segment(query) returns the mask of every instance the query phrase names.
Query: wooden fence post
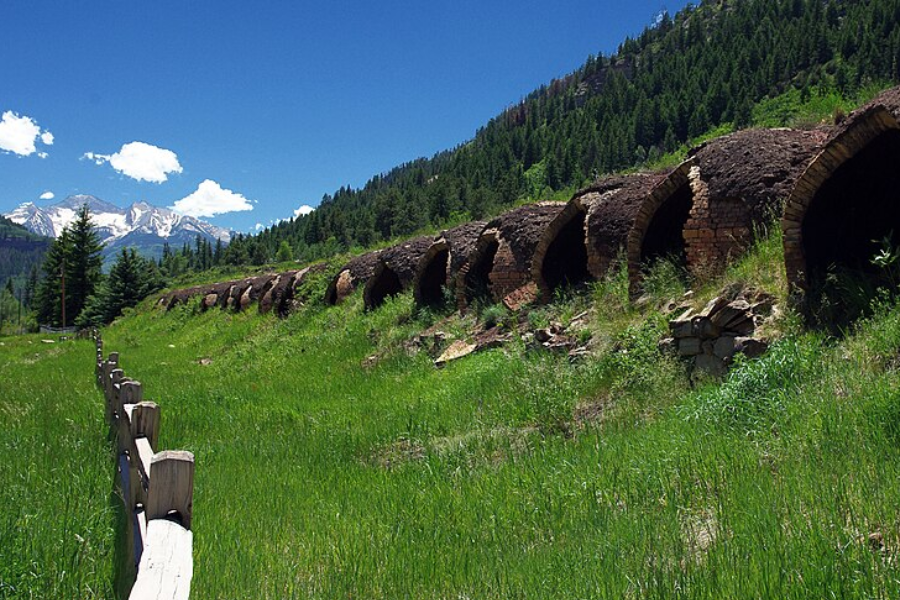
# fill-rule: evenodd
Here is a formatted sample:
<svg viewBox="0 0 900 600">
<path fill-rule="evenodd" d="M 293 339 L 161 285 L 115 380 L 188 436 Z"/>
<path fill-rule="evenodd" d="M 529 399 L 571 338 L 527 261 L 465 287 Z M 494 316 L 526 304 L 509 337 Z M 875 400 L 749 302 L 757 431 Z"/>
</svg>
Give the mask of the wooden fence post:
<svg viewBox="0 0 900 600">
<path fill-rule="evenodd" d="M 124 377 L 124 371 L 119 368 L 114 368 L 110 373 L 107 383 L 106 397 L 107 407 L 107 415 L 111 423 L 115 415 L 116 403 L 118 392 L 118 386 Z"/>
<path fill-rule="evenodd" d="M 187 530 L 191 530 L 194 470 L 194 455 L 187 451 L 163 451 L 154 455 L 151 464 L 150 483 L 146 508 L 146 517 L 148 522 L 155 519 L 165 518 L 172 512 L 177 512 L 180 517 L 182 526 Z"/>
<path fill-rule="evenodd" d="M 134 406 L 131 416 L 131 432 L 134 437 L 146 437 L 149 442 L 152 449 L 157 452 L 160 423 L 160 409 L 158 405 L 151 401 L 141 401 Z"/>
</svg>

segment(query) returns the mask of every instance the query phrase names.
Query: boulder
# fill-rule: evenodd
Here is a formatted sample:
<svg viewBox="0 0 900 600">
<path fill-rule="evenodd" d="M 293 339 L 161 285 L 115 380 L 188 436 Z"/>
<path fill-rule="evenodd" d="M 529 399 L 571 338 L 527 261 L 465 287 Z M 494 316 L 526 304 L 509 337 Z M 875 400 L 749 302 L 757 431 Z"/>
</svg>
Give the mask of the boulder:
<svg viewBox="0 0 900 600">
<path fill-rule="evenodd" d="M 694 356 L 701 353 L 701 340 L 697 337 L 690 337 L 688 338 L 683 338 L 678 341 L 678 351 L 680 356 Z"/>
<path fill-rule="evenodd" d="M 473 353 L 477 348 L 476 344 L 470 343 L 463 340 L 457 340 L 448 347 L 435 362 L 435 366 L 441 367 L 452 361 L 463 357 Z"/>
<path fill-rule="evenodd" d="M 737 351 L 736 337 L 728 335 L 724 335 L 716 340 L 713 350 L 713 354 L 719 358 L 725 360 L 730 359 Z"/>
</svg>

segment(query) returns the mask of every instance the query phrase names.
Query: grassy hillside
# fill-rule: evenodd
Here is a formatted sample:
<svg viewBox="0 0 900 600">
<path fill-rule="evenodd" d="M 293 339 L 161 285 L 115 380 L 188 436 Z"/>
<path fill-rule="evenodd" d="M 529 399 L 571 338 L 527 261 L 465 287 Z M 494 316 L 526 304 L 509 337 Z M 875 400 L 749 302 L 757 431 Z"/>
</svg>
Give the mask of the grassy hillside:
<svg viewBox="0 0 900 600">
<path fill-rule="evenodd" d="M 789 312 L 774 327 L 784 336 L 765 357 L 739 365 L 726 382 L 690 382 L 678 362 L 656 350 L 666 324 L 660 308 L 685 291 L 672 270 L 661 266 L 649 278 L 650 299 L 641 309 L 627 307 L 626 282 L 619 275 L 521 318 L 534 328 L 556 319 L 566 324 L 586 308 L 594 307 L 581 339 L 593 336 L 594 356 L 577 363 L 518 342 L 435 369 L 427 352 L 408 350 L 403 343 L 445 315 L 417 312 L 407 295 L 365 314 L 359 296 L 334 309 L 311 304 L 286 320 L 249 313 L 140 310 L 107 329 L 107 348 L 121 351 L 123 366 L 163 408 L 162 447 L 191 449 L 197 456 L 194 598 L 555 597 L 893 597 L 900 593 L 900 513 L 896 501 L 900 486 L 900 388 L 897 384 L 900 308 L 885 306 L 841 341 L 801 331 Z M 109 597 L 112 589 L 112 458 L 102 438 L 100 393 L 90 391 L 92 351 L 88 342 L 49 346 L 20 337 L 0 346 L 0 409 L 11 426 L 2 431 L 0 552 L 0 597 Z M 694 293 L 698 305 L 728 283 L 754 284 L 784 297 L 779 238 L 768 238 L 721 279 Z M 441 330 L 458 335 L 475 326 L 472 316 L 443 321 Z M 481 318 L 513 323 L 498 307 L 486 307 Z M 74 492 L 67 508 L 63 489 Z"/>
</svg>

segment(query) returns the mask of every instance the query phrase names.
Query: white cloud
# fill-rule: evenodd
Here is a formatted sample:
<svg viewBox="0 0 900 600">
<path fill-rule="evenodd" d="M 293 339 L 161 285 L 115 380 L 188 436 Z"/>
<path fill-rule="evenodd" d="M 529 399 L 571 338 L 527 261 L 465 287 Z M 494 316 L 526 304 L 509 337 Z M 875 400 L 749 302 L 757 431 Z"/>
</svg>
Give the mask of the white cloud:
<svg viewBox="0 0 900 600">
<path fill-rule="evenodd" d="M 307 205 L 303 205 L 294 211 L 294 216 L 296 217 L 308 215 L 316 209 L 314 207 Z"/>
<path fill-rule="evenodd" d="M 166 182 L 170 173 L 182 173 L 183 169 L 179 162 L 176 154 L 170 150 L 158 147 L 142 142 L 135 141 L 123 145 L 119 151 L 110 155 L 105 155 L 88 152 L 84 153 L 83 158 L 95 162 L 98 166 L 108 162 L 117 171 L 135 180 L 161 183 Z"/>
<path fill-rule="evenodd" d="M 254 228 L 258 231 L 262 230 L 266 227 L 261 223 L 256 223 Z"/>
<path fill-rule="evenodd" d="M 252 202 L 240 194 L 227 189 L 223 189 L 217 182 L 208 179 L 200 183 L 197 190 L 184 198 L 175 202 L 171 209 L 188 216 L 201 217 L 210 217 L 220 214 L 241 211 L 248 211 L 253 209 Z"/>
<path fill-rule="evenodd" d="M 42 194 L 38 197 L 42 200 L 52 200 L 55 196 L 54 192 L 49 191 L 47 191 Z"/>
<path fill-rule="evenodd" d="M 36 121 L 27 116 L 20 116 L 11 111 L 4 112 L 0 121 L 0 150 L 7 153 L 11 152 L 21 156 L 29 156 L 37 151 L 36 143 L 39 138 L 44 145 L 52 145 L 54 136 L 48 131 L 42 131 Z M 41 152 L 42 158 L 46 157 L 46 153 Z"/>
</svg>

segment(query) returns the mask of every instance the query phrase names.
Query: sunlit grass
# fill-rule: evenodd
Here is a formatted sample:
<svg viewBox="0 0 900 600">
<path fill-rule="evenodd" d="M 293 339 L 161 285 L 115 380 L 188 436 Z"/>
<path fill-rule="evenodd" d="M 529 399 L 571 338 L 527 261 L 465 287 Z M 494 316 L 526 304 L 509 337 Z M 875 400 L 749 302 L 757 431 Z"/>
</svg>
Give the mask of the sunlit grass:
<svg viewBox="0 0 900 600">
<path fill-rule="evenodd" d="M 0 349 L 0 598 L 110 598 L 114 591 L 115 533 L 118 505 L 113 493 L 114 461 L 107 438 L 102 397 L 93 385 L 93 344 L 88 341 L 47 344 L 38 336 L 3 337 Z"/>
<path fill-rule="evenodd" d="M 427 353 L 410 351 L 403 343 L 437 321 L 444 331 L 462 335 L 478 316 L 416 310 L 408 294 L 366 313 L 358 293 L 337 308 L 311 303 L 286 320 L 251 313 L 199 312 L 191 305 L 167 312 L 144 308 L 105 331 L 107 348 L 121 352 L 123 366 L 162 407 L 161 447 L 193 450 L 196 456 L 194 598 L 475 598 L 690 598 L 893 597 L 900 593 L 900 509 L 900 387 L 897 383 L 900 309 L 885 307 L 839 343 L 818 334 L 789 333 L 766 357 L 736 367 L 725 383 L 706 382 L 693 389 L 680 363 L 656 348 L 667 327 L 662 311 L 669 293 L 682 302 L 684 289 L 660 284 L 653 301 L 637 308 L 627 303 L 627 278 L 618 270 L 587 293 L 565 293 L 524 320 L 532 328 L 568 322 L 586 310 L 598 346 L 592 358 L 576 362 L 517 342 L 436 368 Z M 20 438 L 36 440 L 0 476 L 4 506 L 25 507 L 3 512 L 3 535 L 18 545 L 2 566 L 64 563 L 73 549 L 53 543 L 66 537 L 50 525 L 26 538 L 10 525 L 27 514 L 57 515 L 70 474 L 52 467 L 60 459 L 81 474 L 78 514 L 95 537 L 81 561 L 92 566 L 63 588 L 53 588 L 61 567 L 30 578 L 40 597 L 84 597 L 84 579 L 106 582 L 97 595 L 110 597 L 112 516 L 108 509 L 113 467 L 104 438 L 99 394 L 90 387 L 90 344 L 29 348 L 23 342 L 4 347 L 4 373 L 26 375 L 0 388 L 17 401 L 1 404 L 16 433 L 0 432 L 5 458 Z M 716 280 L 696 287 L 694 303 L 730 284 L 764 287 L 781 299 L 780 239 L 769 236 Z M 57 432 L 70 454 L 42 449 L 41 422 L 57 423 L 75 401 L 75 418 Z M 26 400 L 43 395 L 56 399 L 55 416 L 37 418 L 42 406 Z M 28 363 L 38 351 L 43 356 L 41 369 Z M 666 282 L 665 266 L 648 276 Z"/>
</svg>

